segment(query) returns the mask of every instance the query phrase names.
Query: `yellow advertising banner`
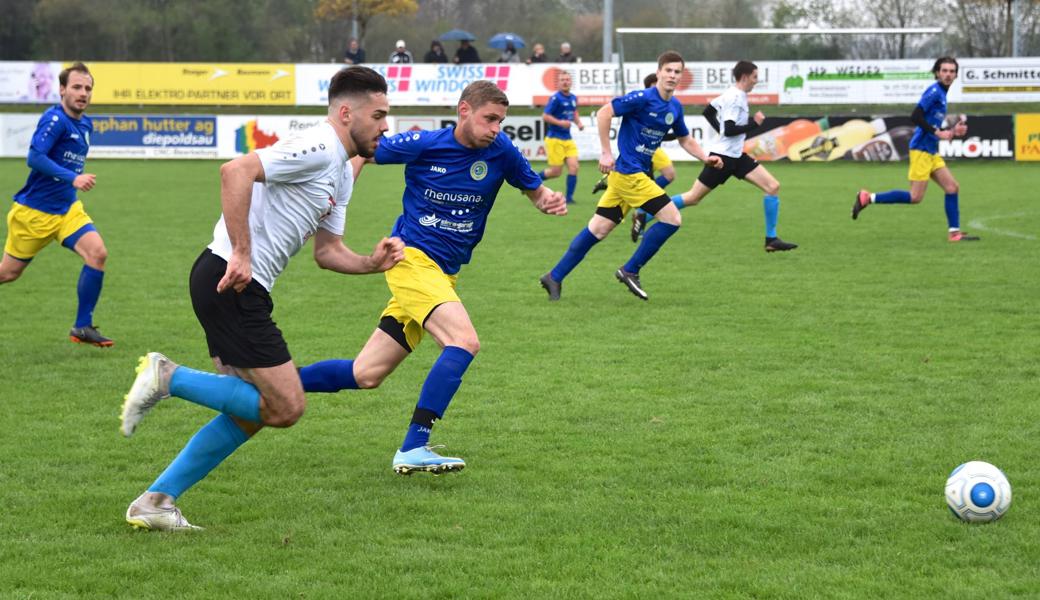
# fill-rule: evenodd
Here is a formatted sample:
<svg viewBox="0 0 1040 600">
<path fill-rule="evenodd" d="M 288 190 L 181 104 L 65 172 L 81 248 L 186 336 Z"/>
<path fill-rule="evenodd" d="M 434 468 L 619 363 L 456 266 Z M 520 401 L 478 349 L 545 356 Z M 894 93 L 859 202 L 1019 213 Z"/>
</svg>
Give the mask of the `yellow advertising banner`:
<svg viewBox="0 0 1040 600">
<path fill-rule="evenodd" d="M 1015 152 L 1016 160 L 1023 161 L 1040 161 L 1040 114 L 1016 114 L 1015 119 Z"/>
<path fill-rule="evenodd" d="M 139 63 L 95 62 L 88 65 L 96 81 L 92 103 L 119 105 L 123 104 L 194 105 L 295 105 L 295 64 L 225 63 Z"/>
</svg>

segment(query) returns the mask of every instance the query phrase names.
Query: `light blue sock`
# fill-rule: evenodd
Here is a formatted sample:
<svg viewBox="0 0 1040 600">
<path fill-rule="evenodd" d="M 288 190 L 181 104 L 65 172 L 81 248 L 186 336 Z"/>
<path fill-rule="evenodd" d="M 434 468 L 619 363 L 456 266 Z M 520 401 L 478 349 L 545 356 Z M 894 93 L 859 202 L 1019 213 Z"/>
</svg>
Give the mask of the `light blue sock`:
<svg viewBox="0 0 1040 600">
<path fill-rule="evenodd" d="M 585 226 L 572 241 L 567 250 L 559 262 L 550 273 L 551 278 L 557 282 L 562 282 L 565 277 L 577 266 L 593 246 L 600 241 Z"/>
<path fill-rule="evenodd" d="M 763 204 L 765 216 L 766 234 L 766 238 L 773 238 L 777 237 L 777 225 L 779 209 L 779 198 L 774 195 L 766 195 L 763 200 Z"/>
<path fill-rule="evenodd" d="M 173 461 L 148 489 L 149 492 L 157 492 L 170 495 L 175 499 L 203 478 L 250 438 L 227 414 L 220 414 L 199 430 L 189 441 Z"/>
<path fill-rule="evenodd" d="M 303 388 L 307 392 L 336 392 L 346 389 L 359 389 L 353 373 L 353 360 L 326 360 L 300 368 L 299 373 Z"/>
<path fill-rule="evenodd" d="M 663 189 L 667 187 L 672 181 L 664 175 L 658 175 L 655 179 L 655 183 Z"/>
<path fill-rule="evenodd" d="M 633 273 L 639 273 L 640 269 L 655 255 L 660 248 L 679 228 L 679 226 L 659 222 L 646 231 L 639 246 L 628 262 L 624 265 L 623 269 L 628 272 Z"/>
<path fill-rule="evenodd" d="M 232 416 L 251 422 L 261 422 L 260 413 L 260 394 L 256 387 L 240 378 L 198 371 L 179 365 L 172 375 L 170 382 L 170 394 Z"/>
<path fill-rule="evenodd" d="M 892 191 L 877 193 L 875 195 L 874 203 L 880 204 L 895 203 L 911 203 L 911 195 L 909 191 L 903 190 L 892 190 Z"/>
<path fill-rule="evenodd" d="M 461 384 L 462 377 L 475 356 L 461 347 L 446 346 L 430 371 L 423 385 L 416 408 L 418 412 L 429 411 L 438 419 L 442 418 L 451 401 Z M 432 422 L 428 424 L 416 423 L 414 419 L 410 424 L 401 448 L 402 452 L 427 445 L 432 427 Z"/>
<path fill-rule="evenodd" d="M 681 194 L 670 197 L 672 202 L 679 210 L 686 208 L 686 206 L 683 201 Z M 636 210 L 640 213 L 638 214 L 645 215 L 645 219 L 644 223 L 648 223 L 654 219 L 654 216 L 640 208 Z"/>
<path fill-rule="evenodd" d="M 77 314 L 74 327 L 79 328 L 93 325 L 93 312 L 99 299 L 103 284 L 104 272 L 83 264 L 77 287 L 78 303 Z"/>
<path fill-rule="evenodd" d="M 566 202 L 573 202 L 573 197 L 577 182 L 577 175 L 572 175 L 568 174 L 566 180 Z"/>
<path fill-rule="evenodd" d="M 948 222 L 948 227 L 951 229 L 959 229 L 959 202 L 958 193 L 945 194 L 945 210 Z"/>
</svg>

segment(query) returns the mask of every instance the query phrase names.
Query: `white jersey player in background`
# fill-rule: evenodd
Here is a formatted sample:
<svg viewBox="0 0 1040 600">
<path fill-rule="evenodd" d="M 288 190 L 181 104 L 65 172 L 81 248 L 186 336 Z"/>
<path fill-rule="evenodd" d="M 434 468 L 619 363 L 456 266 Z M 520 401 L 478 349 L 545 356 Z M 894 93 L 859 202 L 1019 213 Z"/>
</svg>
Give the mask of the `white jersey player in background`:
<svg viewBox="0 0 1040 600">
<path fill-rule="evenodd" d="M 766 117 L 759 110 L 750 120 L 747 95 L 758 82 L 757 65 L 748 61 L 739 61 L 732 70 L 734 84 L 721 95 L 710 102 L 703 114 L 717 133 L 716 137 L 705 145 L 710 155 L 721 157 L 724 163 L 722 170 L 705 166 L 690 190 L 680 195 L 672 196 L 672 202 L 680 209 L 697 204 L 715 188 L 724 183 L 732 176 L 749 181 L 764 192 L 763 204 L 765 215 L 765 250 L 769 252 L 794 250 L 798 245 L 780 240 L 776 231 L 779 209 L 778 193 L 780 185 L 767 169 L 743 151 L 746 134 L 761 125 Z M 637 213 L 633 219 L 632 235 L 635 240 L 645 228 L 645 223 L 652 217 Z"/>
<path fill-rule="evenodd" d="M 370 256 L 357 255 L 342 243 L 345 216 L 354 181 L 351 157 L 370 158 L 387 128 L 387 82 L 370 68 L 355 66 L 341 70 L 330 80 L 328 121 L 297 136 L 223 164 L 221 168 L 221 202 L 224 213 L 215 228 L 213 242 L 201 254 L 191 271 L 190 286 L 193 308 L 205 332 L 210 354 L 221 376 L 180 366 L 155 351 L 142 358 L 137 376 L 122 408 L 122 433 L 130 437 L 141 419 L 159 400 L 173 395 L 217 411 L 219 415 L 199 430 L 159 478 L 127 508 L 126 521 L 136 528 L 163 530 L 193 529 L 173 502 L 263 427 L 290 427 L 302 416 L 305 406 L 304 389 L 283 337 L 271 316 L 273 305 L 269 292 L 290 258 L 313 236 L 315 261 L 323 268 L 348 274 L 383 272 L 402 260 L 404 244 L 399 238 L 381 239 Z"/>
</svg>

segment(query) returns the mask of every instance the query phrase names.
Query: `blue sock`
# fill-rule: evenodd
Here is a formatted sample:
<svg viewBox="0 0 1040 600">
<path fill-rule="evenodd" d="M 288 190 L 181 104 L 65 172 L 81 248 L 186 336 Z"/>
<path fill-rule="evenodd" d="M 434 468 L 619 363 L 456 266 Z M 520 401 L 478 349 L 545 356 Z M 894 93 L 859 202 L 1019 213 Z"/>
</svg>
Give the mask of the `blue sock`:
<svg viewBox="0 0 1040 600">
<path fill-rule="evenodd" d="M 170 495 L 175 499 L 205 476 L 250 438 L 227 414 L 220 414 L 199 430 L 189 441 L 173 461 L 148 489 L 149 492 L 158 492 Z"/>
<path fill-rule="evenodd" d="M 959 229 L 959 203 L 958 193 L 945 194 L 945 210 L 948 222 L 948 226 L 951 230 L 955 229 Z"/>
<path fill-rule="evenodd" d="M 655 178 L 655 183 L 663 189 L 667 187 L 672 181 L 663 175 L 660 175 Z"/>
<path fill-rule="evenodd" d="M 766 238 L 773 238 L 777 237 L 777 233 L 776 229 L 777 225 L 779 209 L 779 198 L 774 195 L 766 195 L 763 200 L 763 204 L 765 216 L 766 234 Z"/>
<path fill-rule="evenodd" d="M 442 418 L 452 398 L 460 386 L 462 377 L 475 356 L 460 347 L 446 346 L 430 371 L 423 385 L 416 408 L 418 419 L 414 416 L 401 447 L 402 452 L 427 445 L 434 418 Z"/>
<path fill-rule="evenodd" d="M 103 283 L 104 271 L 98 270 L 84 264 L 77 284 L 78 304 L 77 314 L 74 327 L 78 328 L 93 325 L 93 313 L 100 295 Z"/>
<path fill-rule="evenodd" d="M 655 255 L 660 248 L 679 228 L 679 226 L 659 222 L 646 231 L 638 248 L 623 268 L 626 271 L 632 273 L 639 273 L 640 269 Z"/>
<path fill-rule="evenodd" d="M 172 395 L 247 421 L 260 423 L 260 394 L 256 387 L 240 378 L 198 371 L 179 365 L 172 375 L 170 382 L 170 391 Z"/>
<path fill-rule="evenodd" d="M 681 194 L 670 197 L 672 202 L 679 210 L 686 208 L 686 206 L 683 201 Z M 645 215 L 645 219 L 644 223 L 648 223 L 654 219 L 654 216 L 640 208 L 636 210 L 641 214 Z"/>
<path fill-rule="evenodd" d="M 359 389 L 353 373 L 353 360 L 326 360 L 300 368 L 299 373 L 305 392 L 337 392 L 344 389 Z"/>
<path fill-rule="evenodd" d="M 566 181 L 566 198 L 567 202 L 573 202 L 573 197 L 577 182 L 577 175 L 572 175 L 568 174 Z"/>
<path fill-rule="evenodd" d="M 560 282 L 577 266 L 593 246 L 600 241 L 585 226 L 572 241 L 567 250 L 559 262 L 550 273 L 551 278 L 555 281 Z"/>
<path fill-rule="evenodd" d="M 911 195 L 909 191 L 903 190 L 892 190 L 892 191 L 877 193 L 876 192 L 874 202 L 879 204 L 896 203 L 911 203 Z"/>
</svg>

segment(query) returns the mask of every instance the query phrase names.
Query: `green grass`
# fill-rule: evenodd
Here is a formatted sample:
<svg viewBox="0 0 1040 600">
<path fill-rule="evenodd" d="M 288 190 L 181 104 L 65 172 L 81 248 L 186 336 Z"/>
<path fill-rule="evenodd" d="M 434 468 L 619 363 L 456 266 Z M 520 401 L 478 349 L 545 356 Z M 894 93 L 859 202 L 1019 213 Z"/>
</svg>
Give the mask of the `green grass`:
<svg viewBox="0 0 1040 600">
<path fill-rule="evenodd" d="M 1040 576 L 1040 467 L 1035 459 L 1040 423 L 1037 313 L 1040 209 L 1036 206 L 1037 166 L 991 162 L 951 164 L 961 184 L 964 228 L 984 236 L 980 244 L 947 244 L 941 195 L 935 187 L 917 207 L 870 207 L 856 223 L 847 217 L 855 189 L 903 187 L 907 165 L 770 165 L 783 185 L 780 232 L 802 247 L 780 256 L 763 253 L 760 193 L 733 181 L 684 215 L 685 225 L 642 274 L 652 300 L 640 303 L 611 276 L 634 249 L 623 230 L 596 247 L 565 283 L 563 300 L 551 305 L 537 283 L 592 213 L 595 165 L 582 165 L 579 202 L 564 219 L 539 215 L 519 193 L 504 187 L 483 242 L 460 279 L 459 291 L 481 336 L 482 349 L 433 440 L 468 460 L 468 469 L 455 477 L 395 477 L 389 467 L 436 349 L 429 339 L 379 390 L 311 396 L 307 415 L 294 429 L 263 432 L 180 500 L 186 516 L 207 531 L 185 535 L 135 533 L 122 521 L 126 505 L 146 487 L 211 413 L 179 399 L 160 404 L 129 441 L 118 435 L 118 410 L 140 353 L 159 349 L 185 364 L 208 369 L 205 342 L 189 305 L 186 276 L 219 214 L 217 162 L 91 161 L 99 186 L 83 198 L 111 252 L 97 323 L 119 343 L 109 350 L 75 346 L 64 337 L 73 317 L 79 260 L 54 244 L 42 253 L 18 282 L 0 287 L 0 540 L 0 596 L 15 598 L 131 597 L 476 598 L 844 598 L 1035 597 Z M 299 364 L 356 353 L 371 332 L 388 295 L 381 276 L 350 277 L 319 270 L 304 250 L 274 288 L 275 315 Z M 1014 486 L 1015 502 L 1003 521 L 983 526 L 962 525 L 944 508 L 943 485 L 951 468 L 973 458 L 1004 468 Z M 366 168 L 349 209 L 347 243 L 367 252 L 398 215 L 402 179 L 396 167 Z M 0 188 L 12 194 L 25 180 L 24 161 L 0 160 Z M 682 164 L 676 190 L 691 182 L 697 171 Z"/>
</svg>

